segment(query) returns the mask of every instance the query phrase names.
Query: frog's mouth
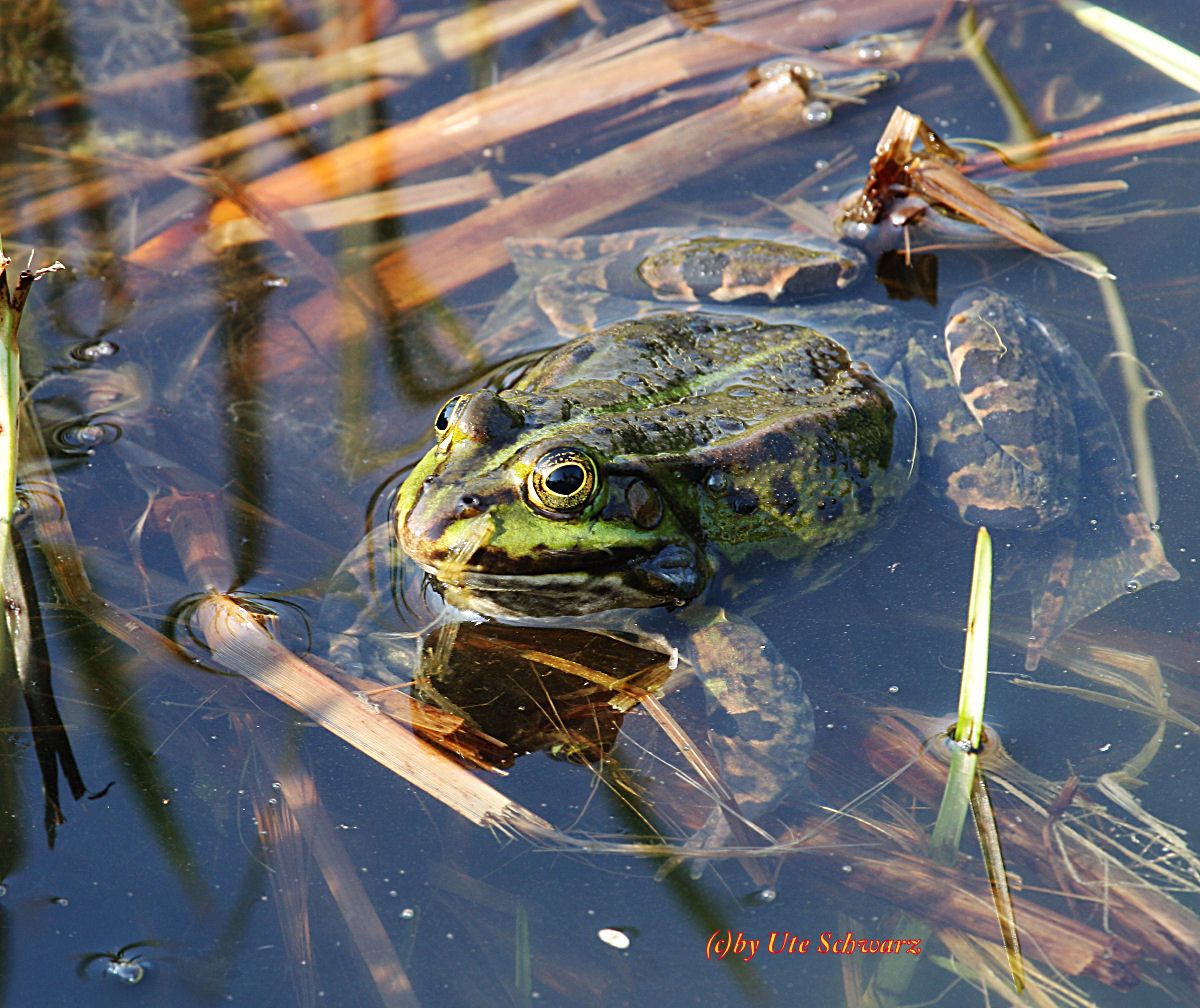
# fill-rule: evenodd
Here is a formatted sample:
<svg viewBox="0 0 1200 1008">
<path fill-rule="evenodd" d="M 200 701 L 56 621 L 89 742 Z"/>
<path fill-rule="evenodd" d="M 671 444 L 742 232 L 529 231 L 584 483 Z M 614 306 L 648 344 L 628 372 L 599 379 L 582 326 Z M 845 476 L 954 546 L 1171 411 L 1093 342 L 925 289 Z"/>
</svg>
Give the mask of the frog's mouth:
<svg viewBox="0 0 1200 1008">
<path fill-rule="evenodd" d="M 701 592 L 705 581 L 697 555 L 691 550 L 672 543 L 653 555 L 634 550 L 609 552 L 598 556 L 575 557 L 558 554 L 514 560 L 499 556 L 493 566 L 485 555 L 475 554 L 470 564 L 421 564 L 435 579 L 449 602 L 488 615 L 554 616 L 587 614 L 621 608 L 645 608 L 686 602 Z M 503 563 L 520 563 L 520 569 L 503 570 Z"/>
</svg>

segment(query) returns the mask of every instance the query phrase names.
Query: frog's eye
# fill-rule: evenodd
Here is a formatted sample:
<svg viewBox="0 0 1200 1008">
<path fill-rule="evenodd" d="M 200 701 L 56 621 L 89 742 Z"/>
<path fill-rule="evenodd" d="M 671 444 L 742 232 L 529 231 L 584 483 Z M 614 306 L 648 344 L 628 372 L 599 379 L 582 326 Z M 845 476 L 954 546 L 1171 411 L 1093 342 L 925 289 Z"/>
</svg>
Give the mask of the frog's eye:
<svg viewBox="0 0 1200 1008">
<path fill-rule="evenodd" d="M 465 394 L 453 397 L 444 404 L 434 421 L 434 429 L 439 436 L 444 435 L 462 412 L 470 396 Z"/>
<path fill-rule="evenodd" d="M 575 448 L 556 448 L 541 456 L 528 476 L 526 491 L 529 502 L 539 510 L 553 514 L 563 514 L 578 511 L 592 498 L 597 486 L 597 476 L 595 464 L 590 456 Z"/>
</svg>

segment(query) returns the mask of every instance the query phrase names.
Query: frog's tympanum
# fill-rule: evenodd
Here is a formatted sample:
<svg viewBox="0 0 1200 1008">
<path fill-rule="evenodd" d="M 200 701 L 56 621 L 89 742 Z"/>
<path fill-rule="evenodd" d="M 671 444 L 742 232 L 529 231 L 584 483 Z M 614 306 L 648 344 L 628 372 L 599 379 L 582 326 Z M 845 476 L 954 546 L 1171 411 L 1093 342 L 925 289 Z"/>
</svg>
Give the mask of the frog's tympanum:
<svg viewBox="0 0 1200 1008">
<path fill-rule="evenodd" d="M 848 570 L 898 517 L 901 503 L 919 482 L 959 521 L 1014 531 L 1013 541 L 1036 544 L 1031 665 L 1060 631 L 1130 589 L 1175 575 L 1140 504 L 1116 425 L 1085 365 L 1057 331 L 1001 292 L 974 289 L 954 301 L 942 332 L 928 331 L 890 308 L 854 300 L 780 308 L 781 303 L 849 282 L 856 258 L 837 248 L 726 235 L 705 237 L 645 232 L 515 247 L 523 281 L 492 326 L 523 349 L 546 318 L 558 334 L 584 333 L 548 352 L 510 386 L 452 397 L 433 421 L 435 445 L 408 476 L 397 498 L 395 521 L 401 547 L 436 580 L 450 604 L 494 618 L 555 617 L 660 607 L 677 610 L 677 641 L 706 686 L 712 747 L 745 816 L 760 817 L 803 777 L 813 737 L 812 711 L 793 669 L 738 607 L 744 581 L 772 578 L 774 605 L 800 605 L 799 596 Z M 727 835 L 719 811 L 703 830 L 703 842 L 717 843 Z M 625 320 L 592 329 L 615 309 Z"/>
</svg>

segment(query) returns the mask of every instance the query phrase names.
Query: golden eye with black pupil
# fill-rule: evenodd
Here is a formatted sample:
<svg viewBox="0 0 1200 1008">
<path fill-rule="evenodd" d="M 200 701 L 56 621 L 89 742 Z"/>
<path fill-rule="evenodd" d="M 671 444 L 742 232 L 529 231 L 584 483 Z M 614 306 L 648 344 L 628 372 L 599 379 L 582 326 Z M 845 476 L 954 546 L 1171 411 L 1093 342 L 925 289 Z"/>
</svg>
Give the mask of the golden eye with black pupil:
<svg viewBox="0 0 1200 1008">
<path fill-rule="evenodd" d="M 564 515 L 579 511 L 590 501 L 597 487 L 597 476 L 595 464 L 589 455 L 575 448 L 556 448 L 546 453 L 536 462 L 527 479 L 526 491 L 529 502 L 538 509 L 549 514 Z"/>
<path fill-rule="evenodd" d="M 461 413 L 470 397 L 464 394 L 453 397 L 445 403 L 437 415 L 433 424 L 435 431 L 438 435 L 444 435 Z"/>
</svg>

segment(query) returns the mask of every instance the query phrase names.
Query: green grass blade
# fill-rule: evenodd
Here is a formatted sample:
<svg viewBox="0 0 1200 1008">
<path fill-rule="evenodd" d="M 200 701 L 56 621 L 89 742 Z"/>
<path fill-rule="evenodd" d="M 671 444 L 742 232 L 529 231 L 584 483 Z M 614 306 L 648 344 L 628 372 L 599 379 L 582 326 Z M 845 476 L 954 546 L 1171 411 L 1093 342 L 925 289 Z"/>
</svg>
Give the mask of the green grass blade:
<svg viewBox="0 0 1200 1008">
<path fill-rule="evenodd" d="M 952 864 L 958 851 L 962 830 L 970 805 L 977 769 L 977 755 L 982 737 L 990 627 L 990 604 L 992 565 L 991 541 L 986 529 L 981 527 L 977 533 L 974 568 L 970 594 L 963 669 L 961 679 L 957 722 L 952 733 L 954 747 L 945 791 L 931 839 L 931 858 L 942 864 Z"/>
<path fill-rule="evenodd" d="M 0 570 L 4 569 L 4 561 L 10 548 L 10 522 L 15 509 L 16 457 L 16 422 L 20 393 L 20 369 L 17 336 L 24 299 L 20 287 L 10 293 L 7 276 L 8 259 L 4 256 L 2 243 L 0 246 Z"/>
<path fill-rule="evenodd" d="M 991 540 L 986 528 L 978 529 L 968 612 L 964 664 L 961 680 L 958 721 L 952 733 L 954 741 L 947 783 L 930 842 L 930 859 L 937 863 L 951 866 L 955 862 L 977 775 L 977 753 L 982 732 L 987 669 L 992 569 Z M 917 965 L 906 956 L 884 959 L 876 971 L 863 1003 L 874 1008 L 900 1004 Z M 931 931 L 927 923 L 907 913 L 897 922 L 896 933 L 926 939 Z"/>
<path fill-rule="evenodd" d="M 972 753 L 978 751 L 982 734 L 988 660 L 992 566 L 992 550 L 990 537 L 985 527 L 980 527 L 977 534 L 974 567 L 968 612 L 963 672 L 961 681 L 957 721 L 954 738 L 961 748 Z"/>
<path fill-rule="evenodd" d="M 992 553 L 990 536 L 982 526 L 977 533 L 974 571 L 972 580 L 957 722 L 953 734 L 955 744 L 946 789 L 931 841 L 931 857 L 951 864 L 958 848 L 967 807 L 972 811 L 1002 937 L 1008 957 L 1014 987 L 1019 993 L 1025 986 L 1024 969 L 1011 895 L 1007 882 L 999 835 L 986 785 L 977 765 L 977 755 L 982 741 L 990 627 Z"/>
</svg>

